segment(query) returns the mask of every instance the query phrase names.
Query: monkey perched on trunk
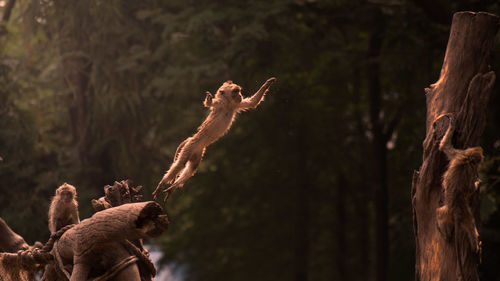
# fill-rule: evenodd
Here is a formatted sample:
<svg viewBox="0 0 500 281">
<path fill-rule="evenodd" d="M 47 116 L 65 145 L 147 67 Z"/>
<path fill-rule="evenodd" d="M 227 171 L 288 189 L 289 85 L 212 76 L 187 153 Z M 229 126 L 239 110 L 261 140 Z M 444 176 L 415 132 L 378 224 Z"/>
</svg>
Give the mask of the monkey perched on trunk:
<svg viewBox="0 0 500 281">
<path fill-rule="evenodd" d="M 210 108 L 210 112 L 208 116 L 198 129 L 196 133 L 182 142 L 178 147 L 176 151 L 173 163 L 162 179 L 153 194 L 156 201 L 160 191 L 166 192 L 164 202 L 178 188 L 183 186 L 186 181 L 194 174 L 205 152 L 207 146 L 214 142 L 225 134 L 229 129 L 237 113 L 252 108 L 256 108 L 262 100 L 271 85 L 276 79 L 270 77 L 255 94 L 245 99 L 241 94 L 241 87 L 229 81 L 225 82 L 217 91 L 215 97 L 208 91 L 204 102 L 204 106 Z M 171 184 L 170 188 L 166 188 L 167 184 Z"/>
<path fill-rule="evenodd" d="M 58 188 L 57 189 L 55 195 L 52 199 L 48 215 L 49 223 L 49 229 L 52 235 L 53 234 L 63 227 L 70 224 L 76 224 L 80 222 L 78 208 L 78 203 L 76 199 L 77 195 L 75 187 L 69 184 L 65 183 Z"/>
<path fill-rule="evenodd" d="M 439 149 L 446 154 L 449 161 L 449 166 L 443 176 L 444 201 L 444 205 L 436 210 L 438 231 L 450 242 L 455 237 L 455 248 L 458 260 L 458 265 L 460 272 L 461 280 L 478 280 L 472 276 L 463 276 L 470 274 L 462 270 L 464 264 L 478 257 L 468 257 L 464 255 L 469 251 L 460 250 L 460 245 L 464 246 L 469 246 L 473 253 L 479 254 L 479 237 L 473 213 L 470 204 L 472 197 L 477 190 L 479 184 L 478 173 L 479 166 L 483 159 L 483 149 L 480 147 L 473 147 L 462 150 L 456 149 L 452 146 L 452 138 L 454 130 L 454 122 L 450 116 L 446 115 L 449 119 L 449 125 L 447 130 L 439 145 Z"/>
</svg>

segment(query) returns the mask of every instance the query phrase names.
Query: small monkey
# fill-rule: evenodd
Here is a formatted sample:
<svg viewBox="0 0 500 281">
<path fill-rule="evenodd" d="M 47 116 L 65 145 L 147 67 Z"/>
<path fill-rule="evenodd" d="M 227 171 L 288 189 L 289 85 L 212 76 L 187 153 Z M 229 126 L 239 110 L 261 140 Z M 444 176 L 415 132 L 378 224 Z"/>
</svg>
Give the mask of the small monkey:
<svg viewBox="0 0 500 281">
<path fill-rule="evenodd" d="M 264 95 L 268 92 L 270 85 L 277 80 L 273 77 L 268 79 L 255 94 L 250 97 L 244 98 L 241 94 L 241 87 L 231 81 L 226 82 L 217 90 L 215 97 L 207 90 L 204 106 L 210 109 L 210 113 L 194 135 L 188 138 L 181 143 L 176 150 L 173 163 L 163 177 L 153 194 L 156 201 L 160 191 L 165 193 L 164 202 L 178 188 L 183 186 L 188 179 L 193 176 L 205 152 L 207 146 L 213 143 L 225 134 L 231 126 L 237 114 L 248 109 L 256 108 L 263 99 Z M 171 184 L 170 187 L 166 188 L 167 184 Z"/>
<path fill-rule="evenodd" d="M 470 204 L 470 200 L 476 191 L 479 185 L 478 174 L 478 168 L 483 159 L 483 149 L 480 147 L 473 147 L 462 150 L 456 149 L 452 146 L 452 138 L 455 128 L 453 119 L 448 115 L 444 115 L 449 118 L 449 125 L 447 130 L 439 145 L 440 151 L 444 152 L 450 162 L 448 167 L 443 176 L 444 202 L 443 206 L 437 209 L 436 213 L 437 217 L 437 228 L 447 241 L 451 241 L 454 236 L 455 240 L 455 248 L 459 262 L 458 266 L 460 270 L 461 280 L 476 280 L 472 277 L 463 275 L 467 273 L 463 270 L 464 264 L 470 262 L 464 256 L 464 249 L 460 250 L 458 245 L 468 245 L 473 253 L 479 253 L 480 247 L 479 236 L 476 225 L 475 220 Z"/>
<path fill-rule="evenodd" d="M 48 215 L 49 221 L 49 229 L 52 235 L 60 229 L 65 226 L 71 224 L 76 224 L 80 222 L 78 210 L 78 203 L 76 199 L 77 195 L 75 187 L 69 184 L 65 183 L 56 189 L 55 195 L 52 200 L 50 206 Z"/>
</svg>

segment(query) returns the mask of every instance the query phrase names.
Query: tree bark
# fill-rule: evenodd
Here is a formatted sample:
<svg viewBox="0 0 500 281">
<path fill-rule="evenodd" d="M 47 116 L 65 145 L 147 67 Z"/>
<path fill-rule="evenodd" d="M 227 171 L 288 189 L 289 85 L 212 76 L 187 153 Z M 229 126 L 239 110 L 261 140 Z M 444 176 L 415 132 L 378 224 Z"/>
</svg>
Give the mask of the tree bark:
<svg viewBox="0 0 500 281">
<path fill-rule="evenodd" d="M 100 274 L 131 255 L 123 244 L 128 240 L 135 240 L 147 237 L 155 237 L 161 234 L 167 227 L 168 221 L 165 215 L 161 215 L 162 209 L 157 203 L 150 201 L 146 202 L 124 204 L 98 212 L 91 217 L 82 221 L 64 233 L 52 250 L 55 257 L 60 256 L 65 265 L 72 265 L 74 260 L 74 266 L 70 281 L 79 281 L 86 280 L 89 273 Z M 135 262 L 131 269 L 127 269 L 126 279 L 115 279 L 118 280 L 139 280 L 139 270 Z M 118 272 L 121 277 L 123 273 Z"/>
<path fill-rule="evenodd" d="M 498 17 L 485 13 L 460 12 L 454 14 L 447 48 L 439 80 L 426 89 L 427 114 L 426 119 L 426 137 L 423 143 L 423 161 L 419 171 L 415 171 L 412 187 L 413 220 L 416 244 L 416 257 L 415 280 L 461 280 L 462 273 L 468 280 L 478 280 L 477 268 L 479 261 L 479 253 L 473 252 L 465 245 L 461 245 L 464 241 L 455 241 L 455 237 L 446 240 L 436 226 L 436 210 L 443 205 L 443 193 L 442 178 L 449 161 L 439 149 L 439 143 L 448 127 L 435 121 L 443 114 L 451 114 L 457 131 L 453 139 L 453 146 L 458 149 L 462 149 L 479 145 L 480 137 L 484 129 L 486 107 L 495 78 L 494 72 L 489 70 L 488 62 L 495 35 L 498 29 L 499 21 Z M 470 207 L 476 214 L 478 196 L 472 196 L 463 208 Z M 470 187 L 464 186 L 464 190 Z"/>
<path fill-rule="evenodd" d="M 153 237 L 158 235 L 165 230 L 167 222 L 163 225 L 160 223 L 164 217 L 161 217 L 162 208 L 156 202 L 148 201 L 149 202 L 131 203 L 122 205 L 95 213 L 92 217 L 84 220 L 67 231 L 63 235 L 58 242 L 63 246 L 69 245 L 75 255 L 84 254 L 111 242 L 117 241 L 141 239 L 147 237 Z"/>
</svg>

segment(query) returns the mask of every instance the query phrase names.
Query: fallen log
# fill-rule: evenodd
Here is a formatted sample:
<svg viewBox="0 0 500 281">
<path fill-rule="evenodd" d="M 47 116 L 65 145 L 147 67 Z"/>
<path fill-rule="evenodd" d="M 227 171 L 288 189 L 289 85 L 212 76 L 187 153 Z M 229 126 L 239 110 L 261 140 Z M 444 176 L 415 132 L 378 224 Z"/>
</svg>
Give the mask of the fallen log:
<svg viewBox="0 0 500 281">
<path fill-rule="evenodd" d="M 66 274 L 73 281 L 82 281 L 88 278 L 106 274 L 117 265 L 132 256 L 123 244 L 129 241 L 150 237 L 156 237 L 166 230 L 168 225 L 167 216 L 162 214 L 162 207 L 155 202 L 150 202 L 130 203 L 111 208 L 98 212 L 91 217 L 82 221 L 64 233 L 54 247 L 53 254 L 60 263 L 59 268 L 69 268 L 74 264 L 72 272 L 68 270 Z M 119 280 L 140 280 L 139 271 L 136 264 L 131 262 L 132 268 L 117 268 L 115 274 L 108 278 L 115 277 Z"/>
</svg>

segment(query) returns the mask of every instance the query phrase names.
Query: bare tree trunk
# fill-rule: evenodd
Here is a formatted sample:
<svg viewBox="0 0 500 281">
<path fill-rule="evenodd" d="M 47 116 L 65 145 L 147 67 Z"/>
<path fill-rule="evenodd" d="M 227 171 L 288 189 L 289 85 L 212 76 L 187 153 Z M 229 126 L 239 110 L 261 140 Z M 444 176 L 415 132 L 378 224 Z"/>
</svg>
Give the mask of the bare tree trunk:
<svg viewBox="0 0 500 281">
<path fill-rule="evenodd" d="M 439 149 L 439 143 L 447 128 L 434 122 L 443 114 L 451 114 L 455 121 L 456 133 L 453 139 L 453 146 L 462 149 L 478 145 L 485 123 L 485 110 L 495 78 L 494 72 L 489 70 L 488 61 L 494 38 L 498 30 L 499 20 L 496 16 L 485 13 L 459 12 L 453 18 L 448 45 L 439 80 L 426 90 L 427 111 L 426 124 L 426 137 L 423 144 L 423 162 L 420 170 L 415 172 L 412 188 L 412 199 L 416 248 L 416 280 L 438 280 L 442 281 L 453 280 L 478 280 L 477 268 L 479 261 L 479 253 L 472 251 L 463 241 L 452 237 L 446 240 L 437 227 L 436 210 L 443 205 L 443 192 L 442 179 L 447 167 L 448 161 L 445 156 Z M 459 208 L 470 208 L 476 214 L 478 196 L 473 196 Z M 464 182 L 463 190 L 470 190 L 468 184 Z M 455 218 L 459 218 L 458 214 L 453 214 Z"/>
</svg>

